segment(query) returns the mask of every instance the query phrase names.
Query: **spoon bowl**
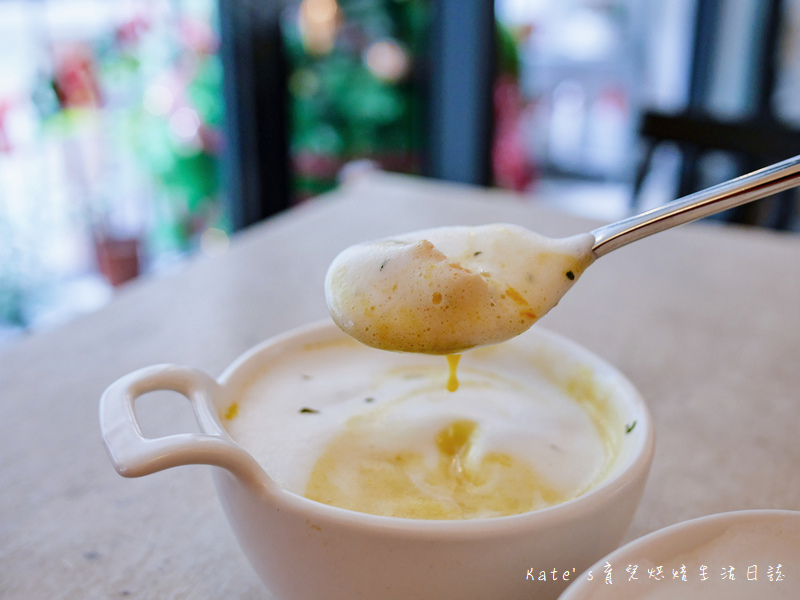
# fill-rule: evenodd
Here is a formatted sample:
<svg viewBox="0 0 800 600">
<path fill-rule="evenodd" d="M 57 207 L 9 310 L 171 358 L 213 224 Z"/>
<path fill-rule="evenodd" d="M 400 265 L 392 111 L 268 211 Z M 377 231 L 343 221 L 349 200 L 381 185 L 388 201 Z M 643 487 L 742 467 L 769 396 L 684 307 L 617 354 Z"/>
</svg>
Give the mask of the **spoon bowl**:
<svg viewBox="0 0 800 600">
<path fill-rule="evenodd" d="M 800 155 L 776 164 L 685 197 L 668 204 L 571 238 L 551 239 L 515 225 L 496 224 L 477 227 L 440 227 L 361 244 L 346 249 L 334 260 L 327 273 L 325 285 L 327 303 L 333 319 L 342 330 L 367 345 L 386 350 L 452 355 L 477 346 L 495 344 L 520 335 L 555 306 L 587 267 L 606 253 L 648 236 L 800 185 Z"/>
<path fill-rule="evenodd" d="M 594 259 L 592 249 L 595 239 L 590 233 L 563 239 L 550 239 L 515 225 L 495 224 L 476 227 L 443 227 L 352 246 L 339 255 L 331 265 L 326 278 L 326 298 L 333 319 L 346 333 L 368 345 L 387 350 L 441 354 L 454 354 L 476 346 L 498 343 L 522 333 L 555 305 Z"/>
</svg>

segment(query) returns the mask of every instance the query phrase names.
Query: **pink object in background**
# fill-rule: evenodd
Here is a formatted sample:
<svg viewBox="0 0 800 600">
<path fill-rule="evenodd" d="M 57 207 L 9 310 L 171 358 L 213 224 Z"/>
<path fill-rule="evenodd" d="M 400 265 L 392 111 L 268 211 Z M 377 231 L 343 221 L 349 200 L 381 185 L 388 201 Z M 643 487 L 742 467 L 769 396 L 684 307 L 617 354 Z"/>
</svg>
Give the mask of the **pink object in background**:
<svg viewBox="0 0 800 600">
<path fill-rule="evenodd" d="M 140 272 L 140 240 L 134 237 L 119 237 L 104 235 L 100 235 L 95 237 L 95 249 L 99 271 L 112 286 L 116 287 L 137 277 Z"/>
<path fill-rule="evenodd" d="M 492 153 L 492 166 L 495 184 L 501 187 L 518 191 L 525 191 L 533 180 L 535 170 L 526 152 L 520 122 L 523 109 L 523 101 L 518 81 L 506 76 L 499 76 L 495 84 L 493 97 L 495 118 L 495 128 Z"/>
</svg>

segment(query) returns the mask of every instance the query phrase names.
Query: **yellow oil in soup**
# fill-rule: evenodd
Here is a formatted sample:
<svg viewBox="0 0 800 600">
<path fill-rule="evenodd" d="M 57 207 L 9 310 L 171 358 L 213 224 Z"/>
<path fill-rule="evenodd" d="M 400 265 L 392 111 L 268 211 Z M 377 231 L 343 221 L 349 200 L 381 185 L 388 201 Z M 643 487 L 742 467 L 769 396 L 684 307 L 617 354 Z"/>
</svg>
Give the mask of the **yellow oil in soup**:
<svg viewBox="0 0 800 600">
<path fill-rule="evenodd" d="M 459 363 L 458 392 L 450 393 L 442 383 L 449 374 L 440 357 L 413 354 L 377 352 L 343 336 L 341 342 L 309 345 L 301 352 L 277 355 L 268 369 L 255 375 L 235 401 L 236 408 L 222 407 L 220 417 L 234 440 L 253 455 L 280 487 L 317 501 L 351 510 L 379 515 L 424 519 L 471 519 L 503 516 L 539 509 L 580 496 L 604 478 L 616 458 L 624 426 L 613 409 L 608 391 L 596 381 L 590 369 L 580 366 L 562 371 L 559 359 L 533 352 L 515 341 L 469 352 Z"/>
<path fill-rule="evenodd" d="M 375 448 L 357 425 L 348 429 L 331 444 L 315 466 L 305 491 L 306 497 L 328 504 L 361 512 L 398 517 L 424 519 L 461 519 L 492 517 L 516 514 L 563 502 L 565 498 L 545 481 L 524 461 L 502 452 L 489 452 L 478 455 L 473 451 L 480 432 L 477 422 L 465 419 L 454 421 L 439 431 L 435 437 L 436 461 L 427 461 L 423 453 L 412 448 L 392 451 Z"/>
</svg>

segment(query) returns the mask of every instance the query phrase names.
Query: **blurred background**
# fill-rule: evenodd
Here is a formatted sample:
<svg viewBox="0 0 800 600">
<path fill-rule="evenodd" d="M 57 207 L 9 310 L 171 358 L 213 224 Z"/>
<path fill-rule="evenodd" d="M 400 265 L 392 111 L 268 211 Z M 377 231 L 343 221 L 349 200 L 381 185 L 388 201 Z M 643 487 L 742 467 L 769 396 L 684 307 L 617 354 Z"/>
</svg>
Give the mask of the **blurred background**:
<svg viewBox="0 0 800 600">
<path fill-rule="evenodd" d="M 518 190 L 521 202 L 542 202 L 608 222 L 800 152 L 800 0 L 194 0 L 0 0 L 0 345 L 103 306 L 119 287 L 139 276 L 172 270 L 193 254 L 225 252 L 230 234 L 328 190 L 364 169 L 374 168 Z M 795 195 L 787 193 L 721 216 L 718 221 L 798 231 Z"/>
</svg>

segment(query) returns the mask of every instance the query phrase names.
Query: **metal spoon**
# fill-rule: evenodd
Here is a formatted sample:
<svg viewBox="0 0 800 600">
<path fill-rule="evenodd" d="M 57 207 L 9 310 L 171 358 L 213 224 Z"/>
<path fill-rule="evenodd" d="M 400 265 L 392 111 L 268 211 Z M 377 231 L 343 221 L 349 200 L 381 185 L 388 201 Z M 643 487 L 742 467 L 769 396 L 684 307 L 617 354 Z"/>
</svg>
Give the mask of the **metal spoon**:
<svg viewBox="0 0 800 600">
<path fill-rule="evenodd" d="M 387 350 L 451 355 L 476 346 L 498 343 L 520 334 L 555 306 L 589 265 L 610 251 L 660 231 L 800 185 L 800 155 L 641 214 L 570 238 L 551 239 L 515 225 L 499 224 L 471 227 L 441 227 L 359 244 L 343 251 L 329 267 L 325 285 L 327 303 L 334 321 L 348 334 L 368 345 Z"/>
<path fill-rule="evenodd" d="M 595 243 L 592 249 L 597 258 L 618 248 L 658 232 L 742 205 L 800 185 L 800 155 L 697 192 L 667 204 L 617 222 L 599 227 L 591 232 L 595 239 Z"/>
</svg>

